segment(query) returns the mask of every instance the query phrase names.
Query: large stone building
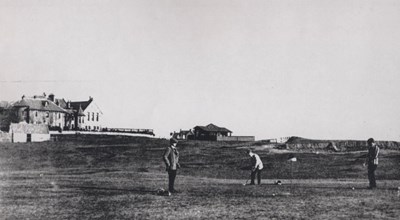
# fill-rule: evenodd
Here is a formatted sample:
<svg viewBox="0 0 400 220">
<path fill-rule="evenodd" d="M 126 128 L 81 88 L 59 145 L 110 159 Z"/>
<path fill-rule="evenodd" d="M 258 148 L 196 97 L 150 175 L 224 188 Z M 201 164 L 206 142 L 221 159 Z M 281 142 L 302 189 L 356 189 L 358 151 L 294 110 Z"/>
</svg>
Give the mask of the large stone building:
<svg viewBox="0 0 400 220">
<path fill-rule="evenodd" d="M 53 94 L 48 95 L 44 94 L 43 95 L 30 97 L 22 96 L 21 100 L 18 101 L 13 104 L 13 110 L 15 117 L 14 122 L 25 122 L 29 124 L 47 124 L 51 130 L 83 130 L 100 131 L 102 128 L 102 116 L 103 114 L 99 107 L 95 104 L 91 96 L 88 101 L 67 101 L 63 98 L 57 100 Z"/>
<path fill-rule="evenodd" d="M 53 102 L 45 97 L 41 96 L 35 96 L 30 98 L 23 96 L 21 100 L 17 101 L 13 106 L 14 111 L 17 117 L 17 122 L 25 122 L 29 124 L 45 124 L 52 128 L 53 127 L 64 128 L 66 123 L 66 116 L 69 112 L 57 105 Z"/>
</svg>

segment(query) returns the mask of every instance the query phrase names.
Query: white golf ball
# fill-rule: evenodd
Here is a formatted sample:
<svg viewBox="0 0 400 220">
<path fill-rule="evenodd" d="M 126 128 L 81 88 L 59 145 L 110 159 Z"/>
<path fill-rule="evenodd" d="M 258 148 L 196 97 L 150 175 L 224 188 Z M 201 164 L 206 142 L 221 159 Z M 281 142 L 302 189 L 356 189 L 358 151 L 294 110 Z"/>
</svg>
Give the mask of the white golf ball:
<svg viewBox="0 0 400 220">
<path fill-rule="evenodd" d="M 353 188 L 352 186 L 352 190 L 355 190 L 354 186 Z"/>
<path fill-rule="evenodd" d="M 272 194 L 273 197 L 275 197 L 275 194 Z"/>
</svg>

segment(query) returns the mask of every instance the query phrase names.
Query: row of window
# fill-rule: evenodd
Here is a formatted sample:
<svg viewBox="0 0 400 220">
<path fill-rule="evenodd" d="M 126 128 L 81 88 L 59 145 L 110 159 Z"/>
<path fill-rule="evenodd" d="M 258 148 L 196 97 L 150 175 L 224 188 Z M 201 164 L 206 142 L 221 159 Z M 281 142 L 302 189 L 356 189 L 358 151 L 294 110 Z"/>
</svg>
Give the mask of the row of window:
<svg viewBox="0 0 400 220">
<path fill-rule="evenodd" d="M 87 112 L 87 120 L 90 121 L 90 117 L 92 121 L 95 121 L 95 114 L 93 111 L 90 115 L 90 112 Z M 96 121 L 99 121 L 99 113 L 96 113 Z"/>
<path fill-rule="evenodd" d="M 61 119 L 61 113 L 54 113 L 58 115 L 58 119 Z M 46 116 L 47 118 L 51 115 L 50 114 L 49 112 L 46 112 Z M 38 117 L 38 111 L 35 112 L 35 117 Z"/>
<path fill-rule="evenodd" d="M 99 113 L 96 113 L 96 117 L 95 119 L 95 114 L 93 111 L 92 113 L 88 112 L 87 115 L 88 116 L 87 119 L 89 121 L 95 121 L 96 118 L 96 121 L 99 121 Z M 79 123 L 84 123 L 84 117 L 79 117 Z M 61 113 L 55 113 L 58 114 L 56 117 L 58 116 L 58 119 L 61 119 Z M 50 116 L 49 112 L 46 112 L 46 117 L 48 118 Z M 35 112 L 35 117 L 38 117 L 38 111 Z M 27 112 L 23 112 L 24 116 L 26 113 Z"/>
</svg>

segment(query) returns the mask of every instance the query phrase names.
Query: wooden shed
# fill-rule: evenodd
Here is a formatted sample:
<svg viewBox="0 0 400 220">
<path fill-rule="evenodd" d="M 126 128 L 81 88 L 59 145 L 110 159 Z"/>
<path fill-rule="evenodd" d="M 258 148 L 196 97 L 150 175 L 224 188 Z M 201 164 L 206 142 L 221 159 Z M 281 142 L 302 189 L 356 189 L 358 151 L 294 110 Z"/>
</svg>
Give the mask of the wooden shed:
<svg viewBox="0 0 400 220">
<path fill-rule="evenodd" d="M 231 136 L 232 133 L 233 132 L 228 129 L 223 127 L 219 127 L 211 123 L 212 124 L 210 124 L 206 126 L 198 126 L 194 127 L 194 131 L 195 139 L 198 140 L 208 140 L 215 141 L 219 138 L 217 137 L 224 137 Z"/>
</svg>

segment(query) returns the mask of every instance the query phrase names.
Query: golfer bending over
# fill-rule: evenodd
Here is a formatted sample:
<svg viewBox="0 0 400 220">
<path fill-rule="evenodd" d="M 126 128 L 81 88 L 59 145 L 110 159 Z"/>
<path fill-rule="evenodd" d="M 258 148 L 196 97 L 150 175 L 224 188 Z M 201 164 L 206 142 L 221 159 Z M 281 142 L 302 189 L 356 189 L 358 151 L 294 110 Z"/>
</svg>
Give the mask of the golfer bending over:
<svg viewBox="0 0 400 220">
<path fill-rule="evenodd" d="M 367 163 L 368 167 L 368 171 L 369 187 L 367 188 L 372 189 L 378 187 L 376 186 L 375 171 L 378 165 L 378 160 L 379 148 L 376 144 L 373 138 L 369 138 L 367 141 L 368 147 L 368 153 L 364 164 L 362 165 L 366 166 Z"/>
<path fill-rule="evenodd" d="M 250 185 L 255 185 L 255 177 L 257 173 L 258 186 L 259 185 L 261 184 L 261 171 L 263 168 L 263 164 L 259 156 L 260 155 L 258 155 L 254 153 L 249 149 L 247 151 L 249 155 L 251 158 L 252 171 L 251 174 L 251 181 Z"/>
<path fill-rule="evenodd" d="M 171 138 L 169 147 L 167 147 L 163 156 L 163 159 L 166 165 L 166 171 L 168 172 L 169 182 L 169 191 L 170 193 L 174 193 L 178 192 L 174 189 L 174 184 L 176 175 L 177 173 L 177 169 L 180 168 L 179 162 L 179 153 L 176 147 L 178 142 L 175 138 Z"/>
</svg>

